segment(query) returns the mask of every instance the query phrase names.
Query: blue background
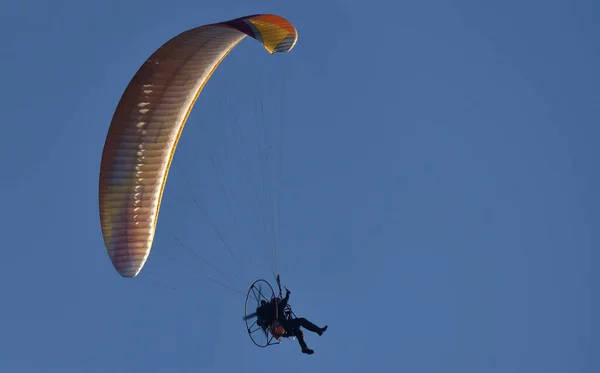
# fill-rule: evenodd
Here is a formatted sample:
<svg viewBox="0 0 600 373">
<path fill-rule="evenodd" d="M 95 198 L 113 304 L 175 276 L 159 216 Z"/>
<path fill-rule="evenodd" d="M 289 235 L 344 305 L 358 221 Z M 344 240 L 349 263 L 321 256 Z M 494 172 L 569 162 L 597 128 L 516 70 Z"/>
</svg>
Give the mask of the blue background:
<svg viewBox="0 0 600 373">
<path fill-rule="evenodd" d="M 2 161 L 0 230 L 2 238 L 0 332 L 0 372 L 247 372 L 283 369 L 287 372 L 600 372 L 598 321 L 599 176 L 600 100 L 599 2 L 591 1 L 277 1 L 23 1 L 2 2 L 0 6 L 0 48 L 2 71 L 0 157 Z M 97 194 L 100 157 L 108 126 L 119 98 L 135 71 L 156 48 L 179 32 L 204 24 L 265 12 L 280 14 L 295 24 L 301 37 L 290 54 L 269 56 L 254 40 L 245 40 L 224 62 L 201 95 L 183 134 L 166 190 L 154 248 L 141 275 L 133 280 L 119 277 L 106 255 L 99 222 Z M 272 278 L 269 256 L 250 232 L 261 224 L 246 198 L 230 211 L 216 195 L 221 181 L 236 188 L 245 185 L 234 167 L 221 177 L 210 177 L 209 155 L 225 166 L 238 145 L 252 147 L 252 136 L 227 145 L 226 128 L 258 128 L 257 102 L 264 102 L 265 123 L 284 129 L 281 210 L 280 270 L 297 314 L 330 327 L 324 336 L 306 335 L 315 355 L 303 355 L 294 341 L 258 350 L 247 337 L 242 320 L 245 290 L 256 277 Z M 225 251 L 212 226 L 217 227 L 241 265 Z M 192 201 L 196 195 L 207 201 L 204 215 Z M 211 274 L 204 260 L 220 268 L 226 275 Z"/>
</svg>

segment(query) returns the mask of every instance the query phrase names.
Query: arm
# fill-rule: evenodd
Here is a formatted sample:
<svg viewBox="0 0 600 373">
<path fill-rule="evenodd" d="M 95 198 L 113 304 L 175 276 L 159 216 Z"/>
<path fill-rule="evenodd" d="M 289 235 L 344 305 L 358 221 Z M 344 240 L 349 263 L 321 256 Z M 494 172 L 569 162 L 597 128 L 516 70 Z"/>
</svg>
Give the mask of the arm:
<svg viewBox="0 0 600 373">
<path fill-rule="evenodd" d="M 290 294 L 291 293 L 286 287 L 286 296 L 279 302 L 279 306 L 281 310 L 282 309 L 286 307 L 288 303 Z"/>
</svg>

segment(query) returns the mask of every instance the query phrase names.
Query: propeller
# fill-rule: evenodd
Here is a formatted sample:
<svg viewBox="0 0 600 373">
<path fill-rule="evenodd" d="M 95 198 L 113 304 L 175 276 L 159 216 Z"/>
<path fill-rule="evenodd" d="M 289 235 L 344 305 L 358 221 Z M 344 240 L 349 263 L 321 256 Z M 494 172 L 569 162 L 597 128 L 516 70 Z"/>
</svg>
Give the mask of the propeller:
<svg viewBox="0 0 600 373">
<path fill-rule="evenodd" d="M 252 318 L 257 316 L 257 313 L 255 312 L 253 313 L 252 313 L 243 317 L 244 322 L 245 321 Z"/>
</svg>

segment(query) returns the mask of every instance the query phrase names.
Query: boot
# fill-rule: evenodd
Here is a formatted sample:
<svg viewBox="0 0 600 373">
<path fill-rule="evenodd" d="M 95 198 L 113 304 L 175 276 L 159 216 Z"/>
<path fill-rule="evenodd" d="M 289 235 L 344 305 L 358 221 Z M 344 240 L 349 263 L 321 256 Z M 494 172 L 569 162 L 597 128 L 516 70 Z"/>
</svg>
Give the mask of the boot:
<svg viewBox="0 0 600 373">
<path fill-rule="evenodd" d="M 302 349 L 302 352 L 306 354 L 312 355 L 314 352 L 313 350 L 308 348 L 309 347 L 306 347 Z"/>
<path fill-rule="evenodd" d="M 328 327 L 326 324 L 324 327 L 319 329 L 319 331 L 317 331 L 317 333 L 320 337 L 327 329 Z"/>
</svg>

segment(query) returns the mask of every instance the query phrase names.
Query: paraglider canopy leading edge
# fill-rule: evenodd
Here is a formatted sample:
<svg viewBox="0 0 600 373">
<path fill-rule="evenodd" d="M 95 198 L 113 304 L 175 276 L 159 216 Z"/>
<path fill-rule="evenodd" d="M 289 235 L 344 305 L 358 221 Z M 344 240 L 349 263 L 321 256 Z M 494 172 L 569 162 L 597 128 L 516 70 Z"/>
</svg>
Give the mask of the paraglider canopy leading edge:
<svg viewBox="0 0 600 373">
<path fill-rule="evenodd" d="M 164 188 L 175 150 L 185 124 L 198 96 L 216 68 L 235 46 L 247 36 L 254 38 L 271 54 L 290 51 L 297 42 L 298 34 L 292 23 L 279 16 L 270 14 L 263 14 L 243 17 L 224 22 L 201 26 L 181 33 L 164 44 L 149 57 L 137 72 L 125 90 L 116 109 L 109 128 L 102 156 L 99 180 L 99 205 L 101 226 L 107 252 L 114 267 L 121 276 L 131 278 L 137 276 L 143 267 L 151 251 Z"/>
</svg>

